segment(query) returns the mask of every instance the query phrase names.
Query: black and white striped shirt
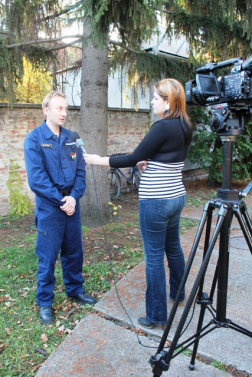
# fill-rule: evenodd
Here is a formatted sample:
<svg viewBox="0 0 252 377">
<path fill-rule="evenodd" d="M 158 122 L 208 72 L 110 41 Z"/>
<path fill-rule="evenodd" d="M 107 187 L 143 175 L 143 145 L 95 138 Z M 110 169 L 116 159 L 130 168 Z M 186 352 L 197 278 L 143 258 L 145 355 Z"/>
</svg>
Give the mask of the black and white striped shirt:
<svg viewBox="0 0 252 377">
<path fill-rule="evenodd" d="M 182 162 L 165 164 L 160 162 L 148 161 L 148 165 L 146 170 L 142 172 L 140 184 L 139 189 L 139 200 L 150 199 L 167 199 L 174 198 L 185 195 L 186 193 L 184 186 L 182 182 L 182 175 L 181 170 L 183 169 L 184 163 Z"/>
<path fill-rule="evenodd" d="M 155 198 L 161 199 L 168 198 L 175 198 L 186 194 L 182 181 L 182 173 L 181 173 L 188 150 L 188 146 L 185 142 L 185 136 L 182 123 L 180 118 L 165 118 L 154 123 L 148 132 L 140 143 L 132 153 L 128 155 L 116 156 L 110 156 L 109 161 L 110 167 L 125 167 L 134 166 L 138 161 L 148 160 L 148 165 L 147 170 L 142 173 L 139 191 L 139 200 Z"/>
</svg>

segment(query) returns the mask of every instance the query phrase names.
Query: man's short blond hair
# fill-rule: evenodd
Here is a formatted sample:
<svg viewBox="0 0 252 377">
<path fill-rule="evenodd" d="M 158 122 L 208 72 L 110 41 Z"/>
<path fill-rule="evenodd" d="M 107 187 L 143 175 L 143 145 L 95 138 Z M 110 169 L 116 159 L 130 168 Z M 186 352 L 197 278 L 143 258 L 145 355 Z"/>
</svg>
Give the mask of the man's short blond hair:
<svg viewBox="0 0 252 377">
<path fill-rule="evenodd" d="M 46 107 L 50 106 L 49 105 L 50 100 L 53 98 L 58 96 L 63 98 L 66 99 L 66 95 L 64 93 L 57 91 L 51 91 L 51 92 L 47 94 L 42 103 L 42 110 Z M 44 114 L 44 111 L 43 112 Z"/>
</svg>

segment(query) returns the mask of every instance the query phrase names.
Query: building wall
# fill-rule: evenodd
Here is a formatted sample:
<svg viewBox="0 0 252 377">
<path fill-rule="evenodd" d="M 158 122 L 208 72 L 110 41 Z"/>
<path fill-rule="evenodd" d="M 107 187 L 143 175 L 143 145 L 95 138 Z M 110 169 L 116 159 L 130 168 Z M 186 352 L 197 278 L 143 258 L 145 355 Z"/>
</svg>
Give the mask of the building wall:
<svg viewBox="0 0 252 377">
<path fill-rule="evenodd" d="M 108 77 L 108 108 L 115 108 L 134 109 L 136 104 L 135 100 L 137 99 L 137 107 L 143 109 L 150 110 L 150 89 L 146 86 L 144 93 L 141 88 L 136 89 L 136 94 L 132 87 L 127 87 L 127 70 L 118 68 L 114 73 L 110 73 Z M 64 92 L 67 96 L 69 105 L 76 106 L 81 106 L 81 69 L 73 69 L 69 68 L 57 74 L 56 77 L 58 90 Z"/>
<path fill-rule="evenodd" d="M 18 171 L 22 179 L 23 187 L 22 192 L 29 197 L 34 204 L 34 195 L 28 186 L 23 153 L 23 142 L 27 134 L 33 129 L 41 124 L 44 119 L 40 105 L 28 105 L 16 104 L 12 110 L 8 109 L 6 104 L 0 104 L 0 216 L 6 216 L 10 213 L 9 192 L 7 185 L 10 169 L 10 161 L 13 160 L 18 163 L 19 167 Z M 134 149 L 142 139 L 146 133 L 149 127 L 149 111 L 146 110 L 138 111 L 127 109 L 128 110 L 109 109 L 108 114 L 108 155 L 114 154 L 119 152 L 124 153 L 133 151 Z M 70 116 L 67 118 L 66 127 L 72 130 L 76 130 L 76 126 L 80 121 L 80 108 L 70 108 L 69 109 Z M 85 140 L 85 135 L 80 136 Z"/>
</svg>

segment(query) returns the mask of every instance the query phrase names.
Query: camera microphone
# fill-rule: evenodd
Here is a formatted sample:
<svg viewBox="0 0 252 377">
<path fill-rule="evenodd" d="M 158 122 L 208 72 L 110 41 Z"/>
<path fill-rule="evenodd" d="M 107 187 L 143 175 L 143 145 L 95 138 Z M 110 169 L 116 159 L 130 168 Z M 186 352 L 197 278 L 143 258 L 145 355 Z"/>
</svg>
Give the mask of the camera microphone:
<svg viewBox="0 0 252 377">
<path fill-rule="evenodd" d="M 85 149 L 83 140 L 81 139 L 79 134 L 77 133 L 79 132 L 73 131 L 70 136 L 72 140 L 73 140 L 76 145 L 76 146 L 81 148 L 84 154 L 87 154 L 87 151 Z"/>
</svg>

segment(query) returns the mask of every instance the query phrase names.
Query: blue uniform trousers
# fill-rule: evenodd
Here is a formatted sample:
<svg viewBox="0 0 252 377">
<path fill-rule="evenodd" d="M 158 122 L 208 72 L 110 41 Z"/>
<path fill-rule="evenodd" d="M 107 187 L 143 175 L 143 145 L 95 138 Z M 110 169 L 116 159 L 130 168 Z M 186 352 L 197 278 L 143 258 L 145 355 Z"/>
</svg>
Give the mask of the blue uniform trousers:
<svg viewBox="0 0 252 377">
<path fill-rule="evenodd" d="M 54 296 L 53 290 L 55 285 L 55 275 L 54 277 L 55 264 L 60 250 L 60 255 L 64 282 L 67 296 L 76 296 L 84 291 L 83 287 L 84 279 L 82 275 L 83 257 L 79 201 L 77 199 L 75 213 L 70 217 L 58 207 L 49 205 L 37 197 L 35 221 L 38 233 L 37 235 L 36 252 L 38 259 L 38 270 L 37 275 L 38 281 L 36 299 L 39 306 L 46 306 L 52 304 Z"/>
</svg>

